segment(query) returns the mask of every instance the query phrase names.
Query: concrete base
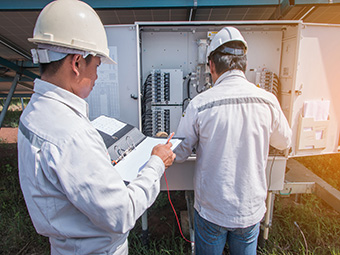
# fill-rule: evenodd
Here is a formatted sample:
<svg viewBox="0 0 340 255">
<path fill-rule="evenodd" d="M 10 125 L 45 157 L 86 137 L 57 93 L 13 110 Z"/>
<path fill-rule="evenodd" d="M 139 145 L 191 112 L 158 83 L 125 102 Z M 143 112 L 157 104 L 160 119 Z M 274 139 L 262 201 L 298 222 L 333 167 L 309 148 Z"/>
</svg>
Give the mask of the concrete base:
<svg viewBox="0 0 340 255">
<path fill-rule="evenodd" d="M 315 194 L 322 199 L 333 208 L 340 213 L 340 191 L 336 189 L 308 169 L 300 163 L 294 159 L 290 158 L 287 162 L 287 168 L 289 169 L 285 176 L 286 181 L 291 182 L 315 182 Z"/>
<path fill-rule="evenodd" d="M 189 224 L 188 211 L 180 211 L 181 226 L 182 232 L 185 236 L 186 236 L 190 235 L 189 226 Z"/>
</svg>

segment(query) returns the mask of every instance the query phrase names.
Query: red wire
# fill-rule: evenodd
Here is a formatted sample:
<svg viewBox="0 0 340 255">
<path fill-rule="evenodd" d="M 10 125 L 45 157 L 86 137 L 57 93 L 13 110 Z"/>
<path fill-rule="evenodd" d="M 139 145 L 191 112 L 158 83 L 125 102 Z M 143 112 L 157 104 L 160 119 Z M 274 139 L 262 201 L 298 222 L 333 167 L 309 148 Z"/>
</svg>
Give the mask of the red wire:
<svg viewBox="0 0 340 255">
<path fill-rule="evenodd" d="M 166 183 L 168 196 L 169 201 L 171 205 L 173 211 L 175 215 L 177 221 L 178 227 L 180 231 L 182 238 L 186 241 L 190 243 L 194 243 L 194 242 L 189 240 L 185 238 L 182 232 L 182 231 L 179 221 L 176 211 L 173 205 L 171 200 L 170 195 L 168 184 L 168 183 L 165 172 L 164 173 L 164 178 Z"/>
</svg>

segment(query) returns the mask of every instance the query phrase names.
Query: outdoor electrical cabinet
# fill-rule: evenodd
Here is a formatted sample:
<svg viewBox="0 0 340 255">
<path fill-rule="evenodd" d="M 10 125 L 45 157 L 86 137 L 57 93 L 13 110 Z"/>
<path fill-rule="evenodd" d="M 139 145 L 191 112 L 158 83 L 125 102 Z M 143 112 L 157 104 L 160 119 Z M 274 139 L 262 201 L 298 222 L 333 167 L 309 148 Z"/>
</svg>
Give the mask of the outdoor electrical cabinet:
<svg viewBox="0 0 340 255">
<path fill-rule="evenodd" d="M 111 56 L 118 64 L 114 66 L 101 65 L 98 70 L 98 78 L 91 94 L 87 100 L 90 108 L 90 120 L 102 114 L 113 117 L 138 127 L 146 134 L 152 136 L 160 131 L 175 132 L 183 111 L 192 98 L 208 89 L 212 82 L 206 62 L 206 51 L 208 43 L 223 26 L 234 26 L 240 30 L 248 44 L 248 63 L 246 73 L 247 79 L 262 88 L 274 93 L 277 97 L 293 131 L 292 148 L 285 152 L 270 151 L 267 169 L 269 190 L 279 190 L 283 189 L 286 160 L 290 157 L 339 152 L 340 100 L 336 97 L 340 96 L 340 26 L 335 25 L 307 24 L 300 21 L 234 21 L 232 22 L 147 22 L 128 25 L 111 25 L 105 27 L 107 34 Z M 169 188 L 173 190 L 193 190 L 192 178 L 194 173 L 195 156 L 193 155 L 183 164 L 175 164 L 167 170 Z M 165 189 L 164 179 L 160 188 Z"/>
</svg>

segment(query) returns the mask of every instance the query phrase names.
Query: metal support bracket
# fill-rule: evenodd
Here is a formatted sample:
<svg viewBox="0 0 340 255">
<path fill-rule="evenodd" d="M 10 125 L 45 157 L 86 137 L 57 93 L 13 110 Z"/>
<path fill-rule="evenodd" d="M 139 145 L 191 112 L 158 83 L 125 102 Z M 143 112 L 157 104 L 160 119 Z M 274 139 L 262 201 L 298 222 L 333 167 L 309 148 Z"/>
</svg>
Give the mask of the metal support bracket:
<svg viewBox="0 0 340 255">
<path fill-rule="evenodd" d="M 315 191 L 315 182 L 288 182 L 284 184 L 284 186 L 283 190 L 278 191 L 274 191 L 274 193 L 280 195 L 284 196 L 288 196 L 292 194 L 299 194 L 314 193 Z"/>
<path fill-rule="evenodd" d="M 185 190 L 185 197 L 187 202 L 188 218 L 189 223 L 190 241 L 192 242 L 191 245 L 191 254 L 195 254 L 194 247 L 194 191 Z"/>
</svg>

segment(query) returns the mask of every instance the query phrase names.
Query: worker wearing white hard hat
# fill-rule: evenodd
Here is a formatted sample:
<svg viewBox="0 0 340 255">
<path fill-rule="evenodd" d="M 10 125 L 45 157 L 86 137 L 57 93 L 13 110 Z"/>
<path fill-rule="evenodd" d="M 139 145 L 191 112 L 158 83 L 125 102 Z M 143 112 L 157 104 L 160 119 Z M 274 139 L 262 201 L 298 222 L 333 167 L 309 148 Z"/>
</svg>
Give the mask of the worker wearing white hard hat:
<svg viewBox="0 0 340 255">
<path fill-rule="evenodd" d="M 194 183 L 195 200 L 194 204 L 195 210 L 194 222 L 195 226 L 195 255 L 218 255 L 222 254 L 227 241 L 230 255 L 245 255 L 256 254 L 260 223 L 266 211 L 266 206 L 265 202 L 267 193 L 266 168 L 270 145 L 282 150 L 287 148 L 291 141 L 291 130 L 275 96 L 247 81 L 245 76 L 248 45 L 238 29 L 231 27 L 224 27 L 213 38 L 208 48 L 207 56 L 214 86 L 193 98 L 189 104 L 177 130 L 177 135 L 185 137 L 184 141 L 175 149 L 176 155 L 176 162 L 183 162 L 196 148 L 196 159 Z"/>
<path fill-rule="evenodd" d="M 67 54 L 82 54 L 86 56 L 90 54 L 101 58 L 102 63 L 115 64 L 115 61 L 110 58 L 105 29 L 101 21 L 96 12 L 85 3 L 80 1 L 58 0 L 45 7 L 40 14 L 36 22 L 33 34 L 33 38 L 29 38 L 28 40 L 38 45 L 39 50 L 33 50 L 33 58 L 36 63 L 47 63 L 58 60 Z M 55 57 L 56 53 L 60 53 L 59 57 Z"/>
<path fill-rule="evenodd" d="M 36 49 L 32 50 L 34 62 L 39 63 L 41 68 L 41 79 L 35 79 L 34 93 L 20 119 L 18 135 L 18 154 L 20 182 L 28 210 L 35 228 L 39 234 L 49 237 L 51 247 L 51 254 L 128 254 L 127 238 L 136 221 L 155 200 L 160 190 L 160 179 L 166 167 L 172 165 L 175 155 L 170 149 L 171 143 L 154 147 L 149 161 L 139 173 L 138 177 L 127 185 L 123 181 L 111 162 L 103 139 L 88 119 L 88 105 L 84 99 L 89 95 L 97 78 L 97 68 L 102 62 L 112 64 L 116 63 L 110 57 L 105 30 L 97 14 L 89 5 L 77 0 L 58 0 L 50 3 L 41 12 L 35 26 L 33 37 L 28 40 L 38 45 Z"/>
<path fill-rule="evenodd" d="M 240 32 L 234 27 L 224 27 L 214 36 L 208 47 L 207 54 L 209 58 L 210 54 L 216 51 L 220 51 L 221 53 L 233 55 L 238 56 L 242 56 L 246 54 L 248 47 L 247 43 L 244 39 Z M 228 47 L 226 44 L 232 42 L 238 42 L 242 43 L 244 47 L 243 49 L 239 49 L 232 47 Z"/>
</svg>

